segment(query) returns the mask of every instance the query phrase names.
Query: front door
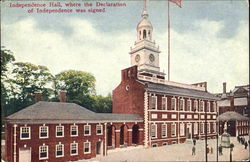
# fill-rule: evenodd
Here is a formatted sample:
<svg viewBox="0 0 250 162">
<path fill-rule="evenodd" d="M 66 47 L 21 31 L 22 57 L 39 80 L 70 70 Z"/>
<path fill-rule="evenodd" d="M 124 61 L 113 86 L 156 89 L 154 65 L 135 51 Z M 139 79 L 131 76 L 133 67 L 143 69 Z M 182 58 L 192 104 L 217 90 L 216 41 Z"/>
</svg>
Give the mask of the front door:
<svg viewBox="0 0 250 162">
<path fill-rule="evenodd" d="M 101 141 L 97 141 L 96 144 L 96 155 L 102 155 L 102 150 L 103 152 L 102 147 L 102 142 Z"/>
<path fill-rule="evenodd" d="M 19 162 L 31 162 L 31 148 L 20 148 L 19 151 Z"/>
</svg>

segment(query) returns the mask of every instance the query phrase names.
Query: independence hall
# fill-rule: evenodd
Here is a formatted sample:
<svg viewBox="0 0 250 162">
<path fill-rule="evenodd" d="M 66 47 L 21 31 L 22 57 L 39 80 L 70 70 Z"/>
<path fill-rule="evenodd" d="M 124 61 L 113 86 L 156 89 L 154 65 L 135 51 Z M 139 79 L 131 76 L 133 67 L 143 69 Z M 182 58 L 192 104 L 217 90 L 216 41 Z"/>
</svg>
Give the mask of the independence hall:
<svg viewBox="0 0 250 162">
<path fill-rule="evenodd" d="M 6 140 L 5 159 L 9 162 L 35 162 L 39 161 L 56 162 L 72 161 L 92 158 L 98 155 L 106 156 L 108 150 L 124 147 L 132 147 L 140 145 L 147 147 L 156 147 L 181 143 L 194 138 L 199 139 L 204 139 L 206 134 L 208 138 L 216 138 L 217 97 L 207 91 L 207 83 L 184 84 L 165 80 L 165 73 L 160 71 L 159 62 L 160 51 L 153 38 L 153 26 L 149 20 L 149 16 L 145 7 L 141 16 L 141 20 L 137 26 L 137 38 L 129 53 L 131 61 L 131 67 L 121 71 L 121 83 L 113 90 L 112 103 L 113 101 L 112 113 L 95 113 L 85 108 L 73 103 L 67 103 L 65 91 L 60 92 L 60 102 L 50 102 L 42 101 L 41 93 L 36 93 L 35 96 L 36 103 L 17 112 L 11 115 L 6 118 Z"/>
</svg>

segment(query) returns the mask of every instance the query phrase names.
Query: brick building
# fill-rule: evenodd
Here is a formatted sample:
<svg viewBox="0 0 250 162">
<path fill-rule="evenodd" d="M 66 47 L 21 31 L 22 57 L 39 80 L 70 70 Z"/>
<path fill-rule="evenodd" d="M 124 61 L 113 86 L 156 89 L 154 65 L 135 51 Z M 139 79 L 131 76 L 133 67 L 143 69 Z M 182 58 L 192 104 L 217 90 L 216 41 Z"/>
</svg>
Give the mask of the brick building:
<svg viewBox="0 0 250 162">
<path fill-rule="evenodd" d="M 90 158 L 100 155 L 107 155 L 107 150 L 122 147 L 128 147 L 136 145 L 142 145 L 146 147 L 155 147 L 169 144 L 182 143 L 189 139 L 195 138 L 200 139 L 216 137 L 217 97 L 207 91 L 207 83 L 185 84 L 165 80 L 165 73 L 160 71 L 159 62 L 159 48 L 153 40 L 153 26 L 149 20 L 146 8 L 144 8 L 142 15 L 142 19 L 137 26 L 137 39 L 133 47 L 129 53 L 131 60 L 131 67 L 121 71 L 121 83 L 113 91 L 112 103 L 113 101 L 112 113 L 104 113 L 100 114 L 92 112 L 81 106 L 71 103 L 66 103 L 66 93 L 61 91 L 60 102 L 50 102 L 40 101 L 42 96 L 36 96 L 36 103 L 6 118 L 6 160 L 11 162 L 34 161 L 47 161 L 51 162 L 62 161 L 71 161 Z"/>
<path fill-rule="evenodd" d="M 237 120 L 230 121 L 226 122 L 225 121 L 220 123 L 220 127 L 219 132 L 221 135 L 223 132 L 224 127 L 225 123 L 226 123 L 228 131 L 229 134 L 233 136 L 243 135 L 247 135 L 249 134 L 249 130 L 250 104 L 250 86 L 248 85 L 239 86 L 235 86 L 235 88 L 229 92 L 227 92 L 226 84 L 224 81 L 223 86 L 223 93 L 220 93 L 216 94 L 220 99 L 218 102 L 219 111 L 219 115 L 221 115 L 227 112 L 236 112 Z M 249 118 L 248 119 L 248 120 L 245 119 Z"/>
<path fill-rule="evenodd" d="M 52 162 L 73 161 L 81 159 L 88 159 L 100 155 L 107 155 L 107 149 L 123 146 L 141 145 L 143 140 L 143 120 L 138 114 L 125 114 L 103 113 L 95 113 L 85 108 L 73 103 L 66 103 L 64 99 L 59 102 L 47 102 L 37 100 L 37 103 L 7 117 L 6 120 L 6 141 L 5 160 L 10 161 L 8 162 L 48 161 Z M 60 98 L 66 99 L 66 97 L 64 96 Z M 60 94 L 65 96 L 65 93 Z"/>
</svg>

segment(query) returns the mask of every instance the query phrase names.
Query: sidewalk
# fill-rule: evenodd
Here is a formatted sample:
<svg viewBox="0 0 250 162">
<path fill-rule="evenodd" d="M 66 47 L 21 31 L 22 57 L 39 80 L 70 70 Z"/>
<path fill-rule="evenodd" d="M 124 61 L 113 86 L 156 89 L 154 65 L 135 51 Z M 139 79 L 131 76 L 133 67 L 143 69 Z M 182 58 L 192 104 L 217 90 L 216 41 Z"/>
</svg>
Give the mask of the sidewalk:
<svg viewBox="0 0 250 162">
<path fill-rule="evenodd" d="M 125 150 L 120 149 L 119 152 L 108 152 L 108 156 L 102 156 L 92 159 L 77 161 L 80 162 L 100 162 L 123 161 L 205 161 L 205 140 L 198 140 L 196 144 L 196 155 L 192 157 L 192 148 L 193 144 L 189 143 L 180 144 L 176 144 L 158 147 L 154 148 L 150 148 L 124 149 Z M 244 146 L 238 143 L 236 137 L 231 137 L 231 141 L 235 146 L 233 150 L 232 155 L 233 161 L 237 161 L 249 159 L 250 157 L 249 151 L 249 147 L 246 149 L 244 149 Z M 216 161 L 216 139 L 209 139 L 208 144 L 209 148 L 213 147 L 213 154 L 208 153 L 208 161 Z M 223 155 L 219 157 L 219 161 L 229 161 L 230 155 L 229 149 L 223 148 Z M 244 138 L 247 140 L 250 138 L 246 137 Z M 219 142 L 220 144 L 220 139 Z"/>
</svg>

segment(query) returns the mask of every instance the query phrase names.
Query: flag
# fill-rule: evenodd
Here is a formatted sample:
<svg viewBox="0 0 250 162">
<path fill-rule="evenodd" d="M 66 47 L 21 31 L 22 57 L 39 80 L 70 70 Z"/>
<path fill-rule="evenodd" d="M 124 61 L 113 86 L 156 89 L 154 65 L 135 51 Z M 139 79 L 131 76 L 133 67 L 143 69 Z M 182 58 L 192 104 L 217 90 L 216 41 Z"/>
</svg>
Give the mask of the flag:
<svg viewBox="0 0 250 162">
<path fill-rule="evenodd" d="M 169 0 L 169 1 L 174 3 L 181 8 L 181 1 L 183 0 Z"/>
</svg>

